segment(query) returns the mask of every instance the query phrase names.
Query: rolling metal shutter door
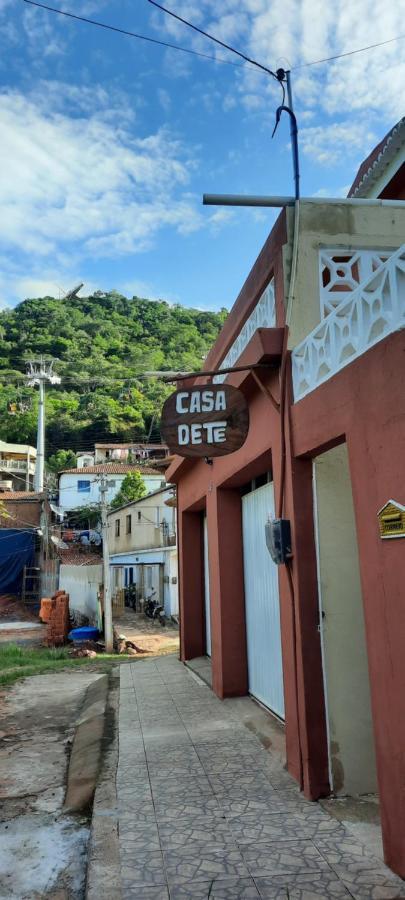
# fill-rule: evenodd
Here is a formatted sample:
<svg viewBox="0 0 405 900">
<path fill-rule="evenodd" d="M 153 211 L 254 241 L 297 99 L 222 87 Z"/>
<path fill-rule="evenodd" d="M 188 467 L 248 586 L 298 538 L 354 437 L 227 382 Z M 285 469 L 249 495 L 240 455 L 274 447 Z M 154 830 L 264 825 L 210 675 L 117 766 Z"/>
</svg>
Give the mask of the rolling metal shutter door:
<svg viewBox="0 0 405 900">
<path fill-rule="evenodd" d="M 269 515 L 274 517 L 274 497 L 273 484 L 268 484 L 242 497 L 242 514 L 244 571 L 249 692 L 257 699 L 284 720 L 284 701 L 278 579 L 277 567 L 273 562 L 267 549 L 265 538 L 265 524 Z"/>
</svg>

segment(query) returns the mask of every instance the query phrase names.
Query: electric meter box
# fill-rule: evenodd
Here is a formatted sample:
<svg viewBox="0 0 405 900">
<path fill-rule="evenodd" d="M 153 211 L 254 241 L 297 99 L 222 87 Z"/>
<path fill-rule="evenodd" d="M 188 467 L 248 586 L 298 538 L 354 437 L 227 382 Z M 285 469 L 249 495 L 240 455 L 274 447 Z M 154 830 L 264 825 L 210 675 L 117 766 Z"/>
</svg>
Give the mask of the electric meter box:
<svg viewBox="0 0 405 900">
<path fill-rule="evenodd" d="M 286 519 L 269 519 L 265 526 L 265 530 L 266 544 L 272 559 L 276 565 L 284 564 L 291 555 L 291 534 L 290 521 Z"/>
</svg>

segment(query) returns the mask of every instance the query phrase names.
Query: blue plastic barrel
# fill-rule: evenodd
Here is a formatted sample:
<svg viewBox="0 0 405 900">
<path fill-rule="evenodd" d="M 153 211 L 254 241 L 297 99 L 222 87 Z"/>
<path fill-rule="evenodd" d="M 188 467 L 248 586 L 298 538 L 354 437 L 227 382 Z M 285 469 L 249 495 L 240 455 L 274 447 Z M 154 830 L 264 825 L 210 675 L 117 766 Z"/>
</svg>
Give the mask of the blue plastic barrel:
<svg viewBox="0 0 405 900">
<path fill-rule="evenodd" d="M 68 635 L 69 639 L 76 643 L 90 641 L 96 641 L 99 636 L 99 631 L 96 627 L 88 626 L 84 626 L 77 628 L 73 629 Z"/>
</svg>

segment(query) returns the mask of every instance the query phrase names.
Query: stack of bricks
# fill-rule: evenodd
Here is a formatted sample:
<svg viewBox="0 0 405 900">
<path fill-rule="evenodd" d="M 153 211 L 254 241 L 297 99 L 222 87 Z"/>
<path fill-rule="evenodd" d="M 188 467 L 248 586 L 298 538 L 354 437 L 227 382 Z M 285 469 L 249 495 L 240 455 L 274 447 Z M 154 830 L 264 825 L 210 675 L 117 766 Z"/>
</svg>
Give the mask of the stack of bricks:
<svg viewBox="0 0 405 900">
<path fill-rule="evenodd" d="M 62 591 L 57 591 L 51 599 L 49 616 L 47 628 L 46 643 L 50 646 L 59 646 L 66 642 L 68 633 L 70 629 L 69 606 L 69 595 Z"/>
</svg>

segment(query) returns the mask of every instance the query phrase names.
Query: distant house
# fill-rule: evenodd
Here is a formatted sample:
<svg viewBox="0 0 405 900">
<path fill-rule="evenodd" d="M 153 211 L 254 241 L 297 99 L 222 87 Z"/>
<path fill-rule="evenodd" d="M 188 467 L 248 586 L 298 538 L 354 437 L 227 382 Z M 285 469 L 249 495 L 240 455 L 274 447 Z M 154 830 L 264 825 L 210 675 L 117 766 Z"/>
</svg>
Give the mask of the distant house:
<svg viewBox="0 0 405 900">
<path fill-rule="evenodd" d="M 36 449 L 28 445 L 11 444 L 0 440 L 0 490 L 5 491 L 15 490 L 20 492 L 24 489 L 27 491 L 33 490 L 36 459 Z"/>
<path fill-rule="evenodd" d="M 95 464 L 112 462 L 133 463 L 144 460 L 155 460 L 164 459 L 170 454 L 167 445 L 160 443 L 151 443 L 133 442 L 131 443 L 99 443 L 95 444 Z"/>
<path fill-rule="evenodd" d="M 107 503 L 111 502 L 118 492 L 126 475 L 131 472 L 140 471 L 142 475 L 148 493 L 159 489 L 164 481 L 163 476 L 146 466 L 139 467 L 131 465 L 113 463 L 67 469 L 59 473 L 59 506 L 62 512 L 66 513 L 79 507 L 91 506 L 100 502 L 100 475 L 105 474 L 108 480 L 108 489 L 106 497 Z"/>
<path fill-rule="evenodd" d="M 90 466 L 95 466 L 95 457 L 94 453 L 78 453 L 76 462 L 77 468 L 86 468 Z"/>
<path fill-rule="evenodd" d="M 138 597 L 146 598 L 152 594 L 164 607 L 167 615 L 178 615 L 178 586 L 176 524 L 176 504 L 172 488 L 166 486 L 142 499 L 111 511 L 108 515 L 108 527 L 112 592 L 135 583 Z"/>
</svg>

